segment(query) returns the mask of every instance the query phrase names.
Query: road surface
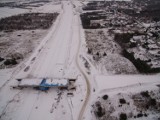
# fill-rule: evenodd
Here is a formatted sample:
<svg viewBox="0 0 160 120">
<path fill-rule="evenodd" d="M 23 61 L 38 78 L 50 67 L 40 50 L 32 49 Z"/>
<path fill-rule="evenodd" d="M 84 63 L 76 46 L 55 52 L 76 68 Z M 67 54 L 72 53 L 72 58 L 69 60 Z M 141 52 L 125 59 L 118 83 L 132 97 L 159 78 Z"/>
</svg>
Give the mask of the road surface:
<svg viewBox="0 0 160 120">
<path fill-rule="evenodd" d="M 80 38 L 79 43 L 78 50 L 76 56 L 76 64 L 82 75 L 83 75 L 86 82 L 86 86 L 87 88 L 86 92 L 86 96 L 85 96 L 83 105 L 79 113 L 78 120 L 82 120 L 86 109 L 87 108 L 87 104 L 88 104 L 91 92 L 90 90 L 91 90 L 90 84 L 88 76 L 81 66 L 79 59 L 79 54 L 81 46 L 80 47 L 81 43 L 81 39 Z M 79 32 L 80 35 L 80 27 L 78 32 Z M 78 20 L 80 20 L 79 18 Z"/>
<path fill-rule="evenodd" d="M 81 120 L 85 111 L 89 98 L 90 94 L 90 85 L 87 76 L 81 67 L 79 63 L 80 39 L 80 31 L 79 16 L 75 11 L 70 1 L 66 2 L 62 1 L 62 7 L 63 11 L 59 17 L 60 22 L 57 22 L 55 26 L 51 28 L 49 33 L 44 39 L 40 45 L 30 58 L 25 64 L 23 69 L 19 73 L 15 72 L 16 75 L 11 78 L 17 77 L 24 78 L 62 78 L 70 75 L 68 73 L 72 66 L 79 70 L 87 84 L 86 95 L 82 104 L 79 99 L 79 101 L 74 101 L 76 102 L 72 104 L 79 104 L 82 109 L 72 108 L 68 104 L 67 97 L 64 91 L 61 91 L 57 89 L 54 92 L 50 90 L 46 93 L 30 89 L 16 90 L 12 90 L 8 88 L 14 83 L 12 79 L 6 82 L 6 83 L 2 88 L 0 94 L 0 119 L 5 120 L 10 120 L 8 119 L 17 120 L 37 120 L 35 119 L 42 120 L 46 119 L 49 120 L 53 119 L 56 120 L 71 120 L 76 119 Z M 72 114 L 73 110 L 77 110 L 76 115 Z M 84 94 L 86 92 L 83 90 Z M 5 94 L 9 94 L 6 96 Z M 73 71 L 75 70 L 70 70 Z M 73 74 L 74 76 L 74 71 Z"/>
</svg>

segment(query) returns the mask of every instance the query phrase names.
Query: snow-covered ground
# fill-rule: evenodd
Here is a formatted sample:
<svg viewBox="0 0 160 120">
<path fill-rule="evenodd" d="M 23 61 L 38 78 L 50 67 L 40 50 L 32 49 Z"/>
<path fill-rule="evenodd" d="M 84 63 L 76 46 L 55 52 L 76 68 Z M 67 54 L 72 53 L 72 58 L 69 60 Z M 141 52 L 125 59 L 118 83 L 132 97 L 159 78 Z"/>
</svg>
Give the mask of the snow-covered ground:
<svg viewBox="0 0 160 120">
<path fill-rule="evenodd" d="M 51 120 L 49 119 L 61 120 L 65 119 L 72 120 L 72 119 L 76 120 L 79 114 L 80 109 L 83 103 L 86 91 L 84 79 L 80 73 L 76 65 L 76 56 L 78 52 L 79 44 L 79 20 L 78 15 L 74 12 L 72 4 L 69 2 L 62 2 L 62 9 L 60 14 L 55 24 L 51 27 L 49 32 L 46 37 L 42 40 L 40 44 L 30 57 L 30 58 L 26 60 L 21 64 L 14 68 L 15 73 L 11 73 L 11 77 L 7 78 L 5 83 L 1 85 L 0 94 L 0 116 L 2 120 L 7 120 L 11 119 L 16 120 L 28 119 L 32 120 L 39 119 L 39 120 L 44 119 Z M 77 86 L 75 91 L 70 91 L 60 90 L 56 88 L 50 89 L 47 93 L 28 88 L 20 90 L 11 88 L 9 87 L 18 83 L 13 79 L 18 78 L 45 78 L 43 77 L 54 78 L 62 78 L 70 77 L 68 78 L 76 77 L 77 79 L 75 84 Z M 73 92 L 74 97 L 67 97 L 67 92 Z M 6 92 L 8 94 L 6 97 Z"/>
<path fill-rule="evenodd" d="M 120 112 L 121 113 L 126 113 L 129 118 L 130 116 L 129 120 L 134 120 L 134 116 L 138 117 L 136 116 L 140 113 L 139 112 L 136 107 L 139 107 L 132 104 L 137 100 L 135 100 L 131 98 L 135 95 L 139 96 L 140 93 L 144 91 L 148 91 L 152 92 L 150 93 L 151 95 L 153 90 L 155 95 L 151 97 L 156 98 L 157 104 L 158 106 L 159 100 L 158 85 L 160 84 L 159 75 L 106 75 L 108 76 L 100 75 L 93 75 L 94 77 L 90 80 L 91 86 L 91 96 L 88 107 L 87 111 L 84 115 L 86 120 L 90 119 L 91 120 L 96 120 L 99 118 L 95 116 L 96 106 L 94 106 L 98 103 L 100 103 L 103 108 L 107 112 L 105 112 L 108 117 L 110 120 L 119 119 Z M 137 118 L 135 119 L 142 120 L 156 120 L 159 115 L 156 111 L 149 110 L 145 111 L 141 110 L 144 115 L 146 111 L 147 117 L 143 117 Z M 123 98 L 130 104 L 129 106 L 121 105 L 124 107 L 119 107 L 119 99 L 121 99 Z M 105 96 L 107 94 L 108 98 L 107 100 L 103 100 L 103 96 Z M 109 110 L 112 113 L 108 114 Z M 101 119 L 105 118 L 105 116 L 104 115 Z"/>
<path fill-rule="evenodd" d="M 7 6 L 1 7 L 0 8 L 0 18 L 8 17 L 11 16 L 24 13 L 38 13 L 36 12 L 45 13 L 49 13 L 60 12 L 62 5 L 60 1 L 50 1 L 49 3 L 41 4 L 41 5 L 36 7 L 32 6 L 24 7 L 26 8 L 12 7 Z M 0 1 L 0 3 L 13 2 L 16 4 L 22 4 L 30 2 L 30 1 L 21 0 L 23 1 L 10 0 L 12 1 Z M 35 2 L 35 5 L 38 4 L 38 0 L 36 4 Z"/>
<path fill-rule="evenodd" d="M 8 17 L 11 16 L 15 15 L 29 12 L 29 10 L 28 9 L 14 8 L 4 7 L 0 7 L 0 18 Z"/>
<path fill-rule="evenodd" d="M 127 59 L 121 55 L 121 51 L 123 50 L 114 40 L 114 36 L 111 34 L 107 28 L 103 29 L 93 29 L 85 30 L 86 42 L 86 51 L 89 53 L 86 55 L 91 62 L 96 68 L 99 72 L 105 75 L 108 74 L 137 74 L 138 72 L 138 71 L 132 63 Z"/>
<path fill-rule="evenodd" d="M 98 74 L 95 78 L 97 85 L 97 87 L 100 92 L 104 91 L 108 89 L 121 88 L 132 85 L 136 85 L 134 86 L 146 83 L 160 82 L 160 76 L 158 75 L 114 75 L 102 76 L 98 76 Z"/>
<path fill-rule="evenodd" d="M 46 13 L 51 13 L 58 12 L 62 9 L 62 5 L 60 1 L 58 2 L 53 2 L 45 4 L 44 5 L 39 7 L 33 8 L 29 11 L 33 12 L 37 12 Z M 54 6 L 54 7 L 53 8 L 53 6 Z"/>
<path fill-rule="evenodd" d="M 138 93 L 144 90 L 151 90 L 155 89 L 155 85 L 160 84 L 159 75 L 108 75 L 104 76 L 101 72 L 99 72 L 93 64 L 88 59 L 86 53 L 86 43 L 85 38 L 84 31 L 81 26 L 79 19 L 79 15 L 78 13 L 82 10 L 78 7 L 83 3 L 76 1 L 63 1 L 61 2 L 56 2 L 48 3 L 43 6 L 31 9 L 30 12 L 59 12 L 60 14 L 57 19 L 53 25 L 49 30 L 46 36 L 43 36 L 41 41 L 34 51 L 31 54 L 29 58 L 25 58 L 23 62 L 14 68 L 1 70 L 0 73 L 0 119 L 5 120 L 37 120 L 35 119 L 41 120 L 45 119 L 50 120 L 76 120 L 80 119 L 91 120 L 95 120 L 94 114 L 91 113 L 93 109 L 91 105 L 93 105 L 95 101 L 99 100 L 99 97 L 106 94 L 109 95 L 111 101 L 117 105 L 118 93 L 128 94 L 133 93 Z M 53 88 L 46 92 L 39 91 L 31 88 L 15 89 L 10 87 L 17 84 L 16 78 L 34 78 L 38 79 L 45 78 L 77 78 L 75 83 L 76 87 L 76 90 L 70 91 Z M 89 69 L 85 69 L 84 63 L 86 63 L 90 66 Z M 72 97 L 67 96 L 67 93 L 73 93 L 74 96 Z M 119 113 L 118 112 L 114 114 L 116 117 Z"/>
<path fill-rule="evenodd" d="M 119 120 L 119 116 L 121 112 L 128 113 L 128 111 L 132 111 L 133 110 L 134 116 L 132 115 L 132 119 L 130 116 L 130 119 L 134 120 L 134 117 L 137 119 L 151 120 L 155 120 L 159 118 L 159 114 L 156 110 L 151 112 L 152 111 L 148 111 L 148 117 L 143 117 L 137 118 L 138 114 L 139 114 L 137 110 L 135 114 L 134 108 L 135 110 L 137 106 L 136 107 L 133 105 L 122 107 L 122 110 L 118 107 L 117 102 L 120 98 L 124 96 L 127 100 L 133 103 L 132 96 L 139 94 L 138 95 L 143 91 L 148 91 L 152 93 L 153 90 L 157 95 L 151 97 L 155 97 L 157 101 L 157 107 L 159 104 L 159 93 L 157 93 L 159 89 L 160 88 L 156 86 L 160 84 L 160 78 L 159 74 L 150 75 L 146 75 L 140 74 L 136 75 L 135 73 L 138 73 L 133 64 L 127 60 L 120 59 L 121 55 L 118 56 L 114 54 L 120 53 L 121 49 L 114 49 L 115 45 L 113 39 L 110 42 L 111 35 L 107 34 L 103 37 L 102 31 L 107 31 L 107 28 L 104 29 L 100 28 L 98 29 L 88 29 L 83 31 L 83 43 L 82 44 L 83 48 L 82 61 L 86 67 L 85 70 L 88 74 L 89 78 L 90 88 L 91 94 L 90 94 L 88 107 L 84 113 L 84 119 L 87 120 L 102 120 L 106 119 L 113 120 Z M 95 109 L 93 109 L 93 105 L 100 101 L 102 101 L 102 105 L 107 113 L 107 109 L 111 109 L 115 110 L 115 113 L 110 113 L 109 116 L 97 117 L 95 114 Z M 109 100 L 107 102 L 103 102 L 103 100 L 101 100 L 104 94 L 109 96 Z M 98 59 L 103 57 L 105 56 L 105 58 L 102 62 Z M 95 61 L 93 62 L 92 58 L 93 58 L 92 54 L 95 55 Z M 123 75 L 115 75 L 115 73 L 120 73 L 122 72 Z M 101 64 L 101 68 L 100 70 L 97 64 Z M 89 46 L 92 50 L 88 50 Z M 127 74 L 131 75 L 124 75 L 123 73 Z M 132 98 L 127 98 L 127 96 L 129 96 Z M 105 48 L 109 47 L 109 49 L 108 50 Z M 111 59 L 108 58 L 112 55 Z M 120 96 L 119 93 L 123 93 Z M 110 115 L 114 117 L 112 119 Z M 97 34 L 98 32 L 96 31 L 101 31 Z M 120 64 L 115 64 L 116 62 Z M 98 41 L 101 39 L 101 42 Z M 106 53 L 104 56 L 104 52 Z"/>
<path fill-rule="evenodd" d="M 19 71 L 21 69 L 26 66 L 25 65 L 24 62 L 28 61 L 28 57 L 35 51 L 33 50 L 38 51 L 39 51 L 44 43 L 46 42 L 44 41 L 43 40 L 44 36 L 46 36 L 47 32 L 51 30 L 39 30 L 39 29 L 37 30 L 22 30 L 10 32 L 0 32 L 0 45 L 4 44 L 6 45 L 2 46 L 1 47 L 0 55 L 2 58 L 8 56 L 9 58 L 8 54 L 17 53 L 23 54 L 24 55 L 23 59 L 24 61 L 19 64 L 18 67 L 9 69 L 1 69 L 0 72 L 0 81 L 1 86 L 12 76 L 16 75 Z M 0 18 L 7 17 L 23 13 L 28 13 L 28 12 L 32 13 L 36 12 L 47 13 L 52 12 L 52 13 L 56 12 L 60 12 L 62 10 L 62 6 L 61 2 L 52 1 L 52 2 L 41 5 L 43 6 L 37 7 L 33 7 L 29 9 L 25 9 L 13 7 L 0 7 Z M 24 0 L 18 1 L 20 0 L 9 0 L 5 1 L 1 0 L 0 3 L 13 2 L 16 4 L 22 4 L 26 2 L 28 2 Z M 58 20 L 57 23 L 54 24 L 58 25 Z M 37 47 L 39 44 L 39 47 L 38 48 Z M 37 48 L 36 50 L 34 49 Z M 2 61 L 0 64 L 1 65 Z M 55 27 L 54 29 L 56 29 Z M 3 67 L 2 65 L 1 67 Z"/>
<path fill-rule="evenodd" d="M 6 57 L 16 53 L 20 53 L 24 55 L 24 58 L 28 53 L 32 53 L 33 48 L 34 48 L 40 43 L 42 38 L 46 35 L 47 31 L 48 30 L 17 30 L 19 31 L 9 32 L 0 32 L 1 36 L 0 41 L 0 43 L 3 44 L 3 47 L 1 44 L 1 46 L 0 50 L 1 48 L 0 56 L 2 57 Z"/>
</svg>

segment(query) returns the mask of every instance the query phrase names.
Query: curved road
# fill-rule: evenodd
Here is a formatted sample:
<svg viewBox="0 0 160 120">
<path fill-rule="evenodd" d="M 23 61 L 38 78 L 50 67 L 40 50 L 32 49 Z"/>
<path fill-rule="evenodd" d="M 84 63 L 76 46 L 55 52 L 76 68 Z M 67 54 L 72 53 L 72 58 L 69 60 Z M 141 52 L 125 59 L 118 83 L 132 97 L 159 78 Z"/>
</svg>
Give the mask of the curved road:
<svg viewBox="0 0 160 120">
<path fill-rule="evenodd" d="M 91 91 L 89 90 L 91 89 L 90 86 L 89 78 L 88 77 L 81 67 L 79 60 L 79 56 L 81 45 L 81 41 L 80 40 L 82 39 L 79 39 L 79 43 L 78 50 L 76 56 L 76 64 L 78 68 L 84 77 L 86 82 L 87 88 L 87 90 L 84 102 L 79 114 L 78 119 L 78 120 L 82 120 L 83 118 L 84 113 L 88 103 L 90 96 Z M 80 26 L 79 28 L 79 35 L 80 33 Z M 80 20 L 78 18 L 78 20 L 80 24 Z"/>
</svg>

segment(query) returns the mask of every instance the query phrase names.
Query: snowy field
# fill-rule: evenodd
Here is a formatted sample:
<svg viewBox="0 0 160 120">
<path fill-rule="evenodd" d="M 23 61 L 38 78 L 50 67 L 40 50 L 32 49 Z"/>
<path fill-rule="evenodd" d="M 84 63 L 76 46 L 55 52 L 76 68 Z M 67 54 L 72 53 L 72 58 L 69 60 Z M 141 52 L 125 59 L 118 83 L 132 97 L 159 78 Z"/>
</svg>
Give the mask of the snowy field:
<svg viewBox="0 0 160 120">
<path fill-rule="evenodd" d="M 127 119 L 132 120 L 156 120 L 160 117 L 159 110 L 159 91 L 159 86 L 160 82 L 159 79 L 159 75 L 129 75 L 115 75 L 101 76 L 95 75 L 95 79 L 94 77 L 90 82 L 92 87 L 92 96 L 90 99 L 89 108 L 85 114 L 85 119 L 95 120 L 99 119 L 102 120 L 108 118 L 111 120 L 120 120 L 120 115 L 124 113 L 127 117 Z M 151 100 L 153 99 L 157 100 L 155 101 L 157 102 L 150 106 L 150 102 L 147 100 Z M 146 99 L 144 95 L 143 97 L 143 92 L 145 95 L 146 91 L 148 91 L 147 94 L 149 94 Z M 149 105 L 150 107 L 145 108 L 146 105 Z M 102 108 L 102 110 L 98 109 L 98 106 Z M 122 102 L 121 104 L 120 99 L 123 99 Z M 138 99 L 139 101 L 136 100 Z M 124 99 L 124 104 L 123 102 Z M 155 107 L 157 106 L 158 108 Z"/>
<path fill-rule="evenodd" d="M 145 84 L 153 83 L 155 82 L 159 82 L 160 76 L 158 75 L 109 75 L 107 76 L 97 76 L 95 77 L 98 88 L 99 91 L 102 92 L 106 90 L 107 92 L 107 89 L 114 89 L 126 87 L 132 85 L 134 86 L 142 84 L 142 85 Z"/>
<path fill-rule="evenodd" d="M 84 10 L 80 13 L 85 13 L 89 12 L 90 16 L 86 19 L 84 18 L 84 23 L 82 35 L 82 39 L 83 43 L 82 42 L 83 49 L 82 61 L 85 67 L 84 68 L 87 73 L 88 73 L 90 86 L 90 91 L 89 104 L 84 114 L 85 120 L 128 120 L 126 119 L 133 120 L 156 120 L 160 119 L 160 113 L 159 115 L 160 106 L 159 108 L 160 97 L 159 90 L 160 78 L 159 74 L 147 75 L 141 74 L 133 64 L 133 63 L 124 57 L 121 53 L 122 47 L 114 41 L 114 37 L 113 32 L 109 31 L 109 29 L 104 27 L 108 23 L 104 24 L 102 20 L 104 16 L 108 15 L 103 21 L 113 21 L 114 16 L 117 21 L 118 17 L 123 17 L 119 14 L 116 16 L 112 15 L 110 16 L 111 11 L 101 12 L 102 16 L 96 18 L 100 8 L 94 8 L 92 2 L 90 9 L 85 6 L 89 3 L 86 1 L 84 7 L 86 7 L 86 11 Z M 118 32 L 119 27 L 112 27 L 112 29 Z M 121 103 L 119 102 L 121 98 L 126 100 Z M 148 99 L 142 95 L 147 94 Z M 101 5 L 99 2 L 96 6 Z M 112 18 L 109 20 L 109 16 Z M 120 73 L 122 75 L 116 75 Z M 117 3 L 114 7 L 118 5 Z M 93 13 L 93 17 L 92 15 L 91 11 Z M 91 20 L 89 22 L 86 20 Z M 102 7 L 103 9 L 103 2 Z M 89 26 L 86 25 L 89 24 Z"/>
<path fill-rule="evenodd" d="M 153 83 L 145 83 L 137 85 L 130 85 L 130 86 L 117 89 L 109 89 L 107 92 L 107 90 L 103 93 L 99 94 L 95 103 L 93 103 L 92 108 L 93 111 L 91 112 L 96 112 L 97 116 L 101 116 L 101 119 L 108 117 L 110 120 L 122 119 L 135 120 L 158 120 L 160 116 L 159 111 L 160 110 L 159 103 L 160 102 L 159 99 L 160 95 L 159 94 L 159 82 L 155 82 Z M 99 111 L 97 109 L 97 105 L 102 108 L 102 111 Z M 103 111 L 103 110 L 105 110 L 105 114 Z"/>
<path fill-rule="evenodd" d="M 105 75 L 108 74 L 134 74 L 138 73 L 138 72 L 134 65 L 127 59 L 121 55 L 122 48 L 114 41 L 114 36 L 108 32 L 108 29 L 97 29 L 91 30 L 85 30 L 86 44 L 86 50 L 88 54 L 87 56 L 89 59 L 99 72 L 100 73 Z"/>
<path fill-rule="evenodd" d="M 45 119 L 49 119 L 62 120 L 67 118 L 69 120 L 74 120 L 78 119 L 80 109 L 84 101 L 85 101 L 86 87 L 84 80 L 84 78 L 79 71 L 77 64 L 77 59 L 79 46 L 79 20 L 78 16 L 74 10 L 72 4 L 69 2 L 62 2 L 60 9 L 60 14 L 53 25 L 52 25 L 50 29 L 46 31 L 41 34 L 40 41 L 38 45 L 36 45 L 36 49 L 33 50 L 30 56 L 24 59 L 24 61 L 17 66 L 11 69 L 5 70 L 5 69 L 0 72 L 1 79 L 0 96 L 0 119 L 5 120 L 13 119 L 14 120 L 30 119 L 31 120 L 40 119 L 38 120 Z M 76 77 L 76 90 L 69 91 L 65 90 L 61 90 L 56 88 L 51 89 L 46 92 L 38 91 L 34 89 L 30 88 L 18 89 L 12 89 L 11 86 L 17 85 L 16 78 L 45 78 L 43 77 L 58 78 L 72 78 Z M 47 12 L 56 12 L 51 10 L 52 6 L 54 9 L 54 4 L 50 4 L 49 11 Z M 67 97 L 68 93 L 73 93 L 73 97 Z M 44 8 L 42 7 L 40 8 L 44 12 L 43 10 L 46 9 L 47 11 L 48 4 Z M 6 96 L 6 92 L 8 95 Z"/>
<path fill-rule="evenodd" d="M 30 7 L 29 5 L 30 5 L 29 3 L 30 1 L 21 0 L 23 1 L 16 0 L 18 1 L 14 0 L 6 1 L 7 0 L 3 1 L 4 0 L 0 1 L 0 3 L 4 3 L 13 2 L 14 4 L 10 6 L 7 6 L 7 5 L 3 7 L 0 7 L 0 18 L 8 17 L 11 16 L 20 14 L 25 13 L 38 13 L 36 12 L 43 13 L 49 13 L 60 12 L 61 8 L 62 7 L 60 2 L 58 1 L 50 1 L 49 3 L 45 2 L 47 3 L 43 3 L 37 6 L 33 6 L 32 3 Z M 21 5 L 25 4 L 28 3 L 28 6 L 24 7 L 25 8 L 21 7 L 17 7 L 14 5 Z M 39 4 L 37 0 L 37 2 L 35 1 L 34 5 L 35 5 Z"/>
<path fill-rule="evenodd" d="M 14 8 L 4 7 L 0 7 L 0 18 L 3 18 L 8 17 L 14 15 L 25 13 L 29 12 L 30 11 L 26 9 Z"/>
<path fill-rule="evenodd" d="M 30 1 L 13 0 L 18 4 L 28 4 L 25 9 L 19 8 L 11 8 L 5 7 L 0 9 L 1 18 L 22 13 L 33 13 L 37 12 L 44 13 L 51 13 L 58 12 L 59 14 L 57 18 L 49 29 L 45 30 L 23 30 L 6 33 L 2 32 L 0 37 L 1 43 L 5 42 L 10 45 L 7 51 L 21 52 L 25 55 L 19 64 L 10 68 L 0 69 L 0 120 L 45 120 L 43 119 L 52 120 L 107 120 L 105 119 L 114 120 L 121 120 L 120 117 L 126 117 L 130 120 L 158 120 L 160 116 L 159 112 L 159 107 L 154 107 L 160 105 L 159 85 L 160 86 L 159 74 L 155 75 L 113 75 L 116 73 L 137 73 L 136 69 L 130 62 L 119 55 L 121 48 L 114 42 L 113 42 L 111 37 L 109 37 L 107 32 L 93 30 L 87 35 L 92 39 L 88 45 L 94 48 L 93 52 L 96 57 L 99 56 L 103 58 L 99 63 L 93 62 L 91 55 L 88 55 L 87 43 L 88 41 L 85 35 L 85 31 L 82 27 L 79 15 L 85 2 L 73 1 L 52 1 L 44 3 L 27 3 Z M 40 80 L 43 78 L 49 78 L 62 79 L 66 78 L 70 79 L 74 78 L 76 79 L 75 83 L 76 89 L 70 90 L 63 90 L 56 88 L 51 88 L 46 92 L 37 90 L 32 88 L 15 89 L 11 87 L 18 84 L 16 80 L 18 78 L 31 80 L 36 79 Z M 95 48 L 96 41 L 94 44 L 93 42 L 95 40 L 99 41 L 99 48 Z M 1 9 L 5 9 L 10 12 L 4 14 Z M 13 39 L 15 42 L 9 42 L 8 39 Z M 123 60 L 125 61 L 118 63 L 118 60 Z M 6 0 L 1 0 L 0 2 L 6 2 Z M 3 47 L 3 51 L 2 54 L 6 52 Z M 98 51 L 102 48 L 104 49 L 100 52 Z M 150 107 L 145 105 L 149 103 Z M 104 39 L 104 34 L 106 35 L 105 40 Z M 108 59 L 109 55 L 112 59 Z M 148 108 L 144 110 L 144 106 Z M 116 52 L 116 55 L 111 54 Z M 12 1 L 12 0 L 8 0 L 7 2 Z M 100 118 L 96 116 L 102 116 Z M 14 11 L 16 9 L 19 11 Z"/>
</svg>

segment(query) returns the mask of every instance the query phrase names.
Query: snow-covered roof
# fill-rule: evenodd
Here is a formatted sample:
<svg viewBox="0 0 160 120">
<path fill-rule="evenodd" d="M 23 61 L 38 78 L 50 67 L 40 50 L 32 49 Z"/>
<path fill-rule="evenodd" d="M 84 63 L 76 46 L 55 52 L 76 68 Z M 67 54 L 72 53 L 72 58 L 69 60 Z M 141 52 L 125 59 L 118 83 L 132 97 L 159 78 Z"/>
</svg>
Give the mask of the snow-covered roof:
<svg viewBox="0 0 160 120">
<path fill-rule="evenodd" d="M 40 84 L 42 80 L 43 79 L 22 79 L 19 84 L 19 86 L 36 86 Z"/>
<path fill-rule="evenodd" d="M 155 44 L 149 44 L 148 47 L 150 48 L 159 49 L 159 47 Z"/>
<path fill-rule="evenodd" d="M 142 36 L 133 36 L 133 39 L 136 40 L 140 40 L 145 36 L 140 35 Z"/>
<path fill-rule="evenodd" d="M 66 79 L 50 79 L 46 80 L 46 83 L 44 83 L 52 86 L 53 84 L 53 86 L 57 86 L 61 87 L 69 85 L 68 84 L 68 80 Z"/>
</svg>

